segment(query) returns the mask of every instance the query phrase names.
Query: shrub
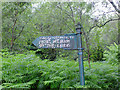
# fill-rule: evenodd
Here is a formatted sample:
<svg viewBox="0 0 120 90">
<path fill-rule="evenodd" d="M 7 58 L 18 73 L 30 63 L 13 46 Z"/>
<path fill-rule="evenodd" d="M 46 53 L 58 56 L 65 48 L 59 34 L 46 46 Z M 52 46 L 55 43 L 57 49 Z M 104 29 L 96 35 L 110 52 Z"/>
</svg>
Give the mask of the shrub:
<svg viewBox="0 0 120 90">
<path fill-rule="evenodd" d="M 80 79 L 79 68 L 78 62 L 77 62 L 73 60 L 65 60 L 61 59 L 54 61 L 50 61 L 46 59 L 45 60 L 41 60 L 40 58 L 35 55 L 35 52 L 31 52 L 24 54 L 10 55 L 7 57 L 3 57 L 3 64 L 2 71 L 3 69 L 2 82 L 3 82 L 2 87 L 5 88 L 25 88 L 30 89 L 34 88 L 38 89 L 43 88 L 41 89 L 60 88 L 117 88 L 118 86 L 118 67 L 116 66 L 110 66 L 112 65 L 105 62 L 93 62 L 91 63 L 92 69 L 89 69 L 89 66 L 86 60 L 84 63 L 85 75 L 85 86 L 82 86 L 81 87 L 79 77 Z"/>
<path fill-rule="evenodd" d="M 39 49 L 36 51 L 36 55 L 40 57 L 42 60 L 47 59 L 51 60 L 49 61 L 54 61 L 56 58 L 57 54 L 57 50 L 53 49 Z"/>
<path fill-rule="evenodd" d="M 118 52 L 118 45 L 115 43 L 110 46 L 107 46 L 107 49 L 109 50 L 105 50 L 104 53 L 104 59 L 109 63 L 113 65 L 117 65 L 118 63 L 118 57 L 120 56 Z"/>
<path fill-rule="evenodd" d="M 102 47 L 101 46 L 97 46 L 97 47 L 92 48 L 90 58 L 90 60 L 95 61 L 103 61 L 103 58 L 102 60 L 103 56 L 103 51 L 104 51 Z"/>
</svg>

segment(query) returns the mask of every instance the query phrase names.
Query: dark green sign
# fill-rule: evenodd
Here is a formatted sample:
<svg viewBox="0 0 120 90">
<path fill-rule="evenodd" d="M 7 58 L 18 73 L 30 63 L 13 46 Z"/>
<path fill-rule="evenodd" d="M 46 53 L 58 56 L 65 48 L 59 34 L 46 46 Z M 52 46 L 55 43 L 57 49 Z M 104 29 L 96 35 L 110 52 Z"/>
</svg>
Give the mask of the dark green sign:
<svg viewBox="0 0 120 90">
<path fill-rule="evenodd" d="M 76 34 L 66 34 L 63 36 L 41 36 L 33 41 L 32 43 L 36 46 L 38 47 L 36 48 L 56 48 L 71 49 L 77 49 L 77 40 L 76 42 L 77 39 Z"/>
</svg>

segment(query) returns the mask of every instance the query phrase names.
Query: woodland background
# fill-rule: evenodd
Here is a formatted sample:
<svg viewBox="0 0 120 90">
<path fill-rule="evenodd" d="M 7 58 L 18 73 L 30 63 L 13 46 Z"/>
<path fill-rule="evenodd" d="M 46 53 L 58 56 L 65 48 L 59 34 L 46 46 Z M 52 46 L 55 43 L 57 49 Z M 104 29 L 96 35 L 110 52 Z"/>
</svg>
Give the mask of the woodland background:
<svg viewBox="0 0 120 90">
<path fill-rule="evenodd" d="M 104 0 L 100 2 L 40 2 L 2 2 L 2 48 L 0 51 L 0 59 L 2 59 L 1 74 L 0 72 L 1 78 L 1 88 L 25 88 L 30 89 L 34 88 L 38 89 L 41 88 L 45 89 L 50 88 L 119 88 L 118 77 L 119 75 L 118 70 L 118 64 L 119 66 L 118 60 L 120 57 L 120 53 L 118 49 L 119 45 L 119 32 L 120 8 L 119 10 L 120 5 L 119 1 L 114 2 L 111 0 L 106 1 Z M 82 44 L 84 48 L 84 52 L 83 56 L 85 73 L 85 86 L 80 85 L 79 75 L 79 71 L 77 50 L 50 49 L 37 49 L 31 42 L 40 36 L 58 36 L 70 33 L 76 33 L 76 25 L 79 21 L 83 27 L 82 32 L 83 32 L 82 37 Z"/>
</svg>

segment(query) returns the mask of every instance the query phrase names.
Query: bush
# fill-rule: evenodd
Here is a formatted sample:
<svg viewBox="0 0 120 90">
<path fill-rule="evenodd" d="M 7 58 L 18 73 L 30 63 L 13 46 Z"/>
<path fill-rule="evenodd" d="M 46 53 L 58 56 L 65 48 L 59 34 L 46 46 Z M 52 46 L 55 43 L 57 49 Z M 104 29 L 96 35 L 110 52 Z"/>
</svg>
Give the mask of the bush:
<svg viewBox="0 0 120 90">
<path fill-rule="evenodd" d="M 79 75 L 79 67 L 78 62 L 77 62 L 73 60 L 72 61 L 60 59 L 56 61 L 50 61 L 46 59 L 44 60 L 38 59 L 40 58 L 35 55 L 35 52 L 31 52 L 24 54 L 10 55 L 8 57 L 3 57 L 3 66 L 2 71 L 3 69 L 2 82 L 3 82 L 2 87 L 5 88 L 24 88 L 31 89 L 33 88 L 38 89 L 43 88 L 41 89 L 60 88 L 117 88 L 118 86 L 118 67 L 116 66 L 112 66 L 109 64 L 105 62 L 97 62 L 91 63 L 92 69 L 89 69 L 89 66 L 87 62 L 86 61 L 84 62 L 85 76 L 85 86 L 81 86 L 80 84 Z"/>
<path fill-rule="evenodd" d="M 103 61 L 103 51 L 104 51 L 102 47 L 101 46 L 97 46 L 97 47 L 92 48 L 90 58 L 90 60 L 95 61 Z"/>
<path fill-rule="evenodd" d="M 90 85 L 91 89 L 92 87 L 101 88 L 118 88 L 118 66 L 112 66 L 112 65 L 107 63 L 106 61 L 101 61 L 103 62 L 97 62 L 91 63 L 92 69 L 88 70 L 90 69 L 87 67 L 85 69 L 86 84 L 87 82 L 89 86 Z M 88 66 L 88 64 L 86 65 L 87 66 Z"/>
<path fill-rule="evenodd" d="M 118 45 L 115 43 L 110 46 L 107 46 L 107 49 L 109 50 L 105 50 L 104 53 L 104 59 L 109 63 L 113 65 L 117 65 L 118 63 L 118 59 L 120 56 L 118 52 Z"/>
<path fill-rule="evenodd" d="M 51 60 L 49 61 L 54 61 L 56 58 L 57 54 L 57 50 L 53 49 L 39 49 L 36 51 L 36 55 L 40 57 L 42 60 L 47 59 Z"/>
</svg>

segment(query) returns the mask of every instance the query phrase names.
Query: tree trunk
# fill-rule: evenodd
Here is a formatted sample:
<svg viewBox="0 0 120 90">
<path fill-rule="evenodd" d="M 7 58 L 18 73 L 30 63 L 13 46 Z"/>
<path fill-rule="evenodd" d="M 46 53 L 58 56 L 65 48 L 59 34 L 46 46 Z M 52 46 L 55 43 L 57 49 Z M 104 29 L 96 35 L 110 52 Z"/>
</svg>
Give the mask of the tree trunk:
<svg viewBox="0 0 120 90">
<path fill-rule="evenodd" d="M 10 50 L 12 51 L 13 50 L 14 40 L 14 31 L 17 20 L 18 19 L 15 19 L 14 24 L 12 30 L 12 37 Z"/>
<path fill-rule="evenodd" d="M 89 47 L 87 39 L 86 40 L 86 44 L 87 48 L 88 58 L 89 68 L 91 68 L 90 61 L 90 56 Z"/>
<path fill-rule="evenodd" d="M 83 27 L 83 32 L 85 39 L 87 49 L 88 59 L 89 68 L 91 68 L 90 61 L 90 55 L 89 48 L 88 39 L 84 29 Z"/>
</svg>

